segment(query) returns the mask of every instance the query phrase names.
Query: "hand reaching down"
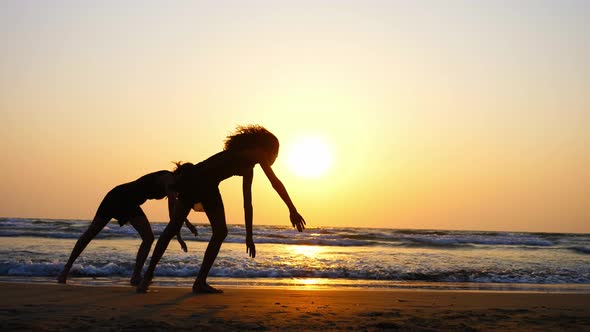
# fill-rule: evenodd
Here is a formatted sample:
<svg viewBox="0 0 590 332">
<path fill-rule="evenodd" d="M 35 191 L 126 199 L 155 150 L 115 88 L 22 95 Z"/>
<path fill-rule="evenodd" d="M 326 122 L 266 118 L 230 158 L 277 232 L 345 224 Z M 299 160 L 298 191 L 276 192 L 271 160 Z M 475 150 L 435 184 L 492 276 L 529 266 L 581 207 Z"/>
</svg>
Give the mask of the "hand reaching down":
<svg viewBox="0 0 590 332">
<path fill-rule="evenodd" d="M 247 245 L 246 251 L 249 255 L 251 258 L 255 258 L 256 254 L 256 250 L 255 245 L 252 238 L 251 237 L 247 237 L 246 242 L 246 247 Z"/>
<path fill-rule="evenodd" d="M 304 230 L 305 228 L 306 223 L 303 217 L 296 211 L 290 214 L 290 219 L 293 227 L 296 227 L 299 232 L 302 232 L 303 228 Z"/>
<path fill-rule="evenodd" d="M 187 219 L 184 220 L 186 226 L 194 236 L 198 236 L 198 232 L 196 227 Z"/>
<path fill-rule="evenodd" d="M 187 246 L 185 242 L 182 238 L 178 237 L 177 238 L 177 239 L 181 247 L 181 248 L 185 253 L 189 251 L 188 250 Z"/>
</svg>

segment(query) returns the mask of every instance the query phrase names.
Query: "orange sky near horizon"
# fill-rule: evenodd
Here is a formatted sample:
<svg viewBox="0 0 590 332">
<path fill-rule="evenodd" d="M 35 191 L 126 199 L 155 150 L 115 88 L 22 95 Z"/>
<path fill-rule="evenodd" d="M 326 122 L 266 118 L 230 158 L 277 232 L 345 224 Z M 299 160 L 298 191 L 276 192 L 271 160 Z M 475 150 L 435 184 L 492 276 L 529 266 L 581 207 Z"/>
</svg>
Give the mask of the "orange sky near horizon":
<svg viewBox="0 0 590 332">
<path fill-rule="evenodd" d="M 282 146 L 274 168 L 310 227 L 325 226 L 564 232 L 590 233 L 590 89 L 590 42 L 590 2 L 522 1 L 508 5 L 493 1 L 457 1 L 445 6 L 437 1 L 246 1 L 167 2 L 105 1 L 2 2 L 0 13 L 0 113 L 1 132 L 0 217 L 91 219 L 104 195 L 113 187 L 159 169 L 172 169 L 171 160 L 198 162 L 221 150 L 225 136 L 240 124 L 260 123 L 277 135 Z M 325 175 L 304 178 L 295 172 L 288 158 L 299 140 L 316 136 L 325 142 L 332 159 Z M 254 224 L 289 225 L 288 211 L 257 166 L 254 179 Z M 221 184 L 229 224 L 243 224 L 241 178 L 232 178 Z M 166 201 L 150 201 L 143 206 L 150 221 L 167 221 Z M 205 214 L 192 213 L 189 220 L 206 223 Z"/>
</svg>

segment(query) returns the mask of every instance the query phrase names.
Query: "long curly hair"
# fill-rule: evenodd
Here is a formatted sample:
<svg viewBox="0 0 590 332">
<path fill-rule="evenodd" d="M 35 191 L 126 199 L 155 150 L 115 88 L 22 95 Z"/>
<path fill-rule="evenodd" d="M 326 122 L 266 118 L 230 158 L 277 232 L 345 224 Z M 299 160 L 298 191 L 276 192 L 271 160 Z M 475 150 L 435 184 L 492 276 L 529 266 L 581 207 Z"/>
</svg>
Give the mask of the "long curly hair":
<svg viewBox="0 0 590 332">
<path fill-rule="evenodd" d="M 259 125 L 248 125 L 246 126 L 238 126 L 232 134 L 227 137 L 224 143 L 224 150 L 244 149 L 248 149 L 261 147 L 267 151 L 274 154 L 278 154 L 279 146 L 279 141 L 276 136 L 265 128 Z"/>
</svg>

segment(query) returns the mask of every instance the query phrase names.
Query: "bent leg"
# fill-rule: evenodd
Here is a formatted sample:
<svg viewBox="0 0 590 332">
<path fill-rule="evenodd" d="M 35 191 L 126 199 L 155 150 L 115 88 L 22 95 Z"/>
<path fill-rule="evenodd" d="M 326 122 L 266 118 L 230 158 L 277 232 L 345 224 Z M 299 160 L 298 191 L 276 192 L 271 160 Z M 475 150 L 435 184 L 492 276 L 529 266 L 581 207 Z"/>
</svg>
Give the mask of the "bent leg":
<svg viewBox="0 0 590 332">
<path fill-rule="evenodd" d="M 180 230 L 184 222 L 190 211 L 191 206 L 179 200 L 175 205 L 174 210 L 172 215 L 172 219 L 163 231 L 158 240 L 151 258 L 150 263 L 142 280 L 138 286 L 137 292 L 141 293 L 146 292 L 151 282 L 156 266 L 166 250 L 170 241 Z"/>
<path fill-rule="evenodd" d="M 107 225 L 109 221 L 99 216 L 95 216 L 93 220 L 86 231 L 82 234 L 76 243 L 68 260 L 60 274 L 57 279 L 58 283 L 66 283 L 67 277 L 72 266 L 75 261 L 94 237 Z"/>
<path fill-rule="evenodd" d="M 204 204 L 205 211 L 212 227 L 212 236 L 207 247 L 198 275 L 194 283 L 193 288 L 193 293 L 221 293 L 222 291 L 209 286 L 206 281 L 207 277 L 214 262 L 219 252 L 221 246 L 228 233 L 223 203 L 221 197 L 218 192 L 214 199 L 214 200 L 203 202 L 208 204 Z"/>
<path fill-rule="evenodd" d="M 131 219 L 130 223 L 138 232 L 141 237 L 142 241 L 137 254 L 135 267 L 131 278 L 130 283 L 132 286 L 136 286 L 140 283 L 141 279 L 141 273 L 143 266 L 151 248 L 152 244 L 154 240 L 154 236 L 150 225 L 147 217 L 143 216 L 138 216 Z"/>
</svg>

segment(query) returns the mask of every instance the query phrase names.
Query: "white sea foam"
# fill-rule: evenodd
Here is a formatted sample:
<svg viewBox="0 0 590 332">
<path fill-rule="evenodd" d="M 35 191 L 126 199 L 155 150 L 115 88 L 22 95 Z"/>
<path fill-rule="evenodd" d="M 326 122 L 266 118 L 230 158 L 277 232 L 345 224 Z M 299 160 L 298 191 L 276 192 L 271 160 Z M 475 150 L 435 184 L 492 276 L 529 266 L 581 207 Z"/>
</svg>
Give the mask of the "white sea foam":
<svg viewBox="0 0 590 332">
<path fill-rule="evenodd" d="M 347 228 L 311 228 L 300 234 L 290 227 L 254 225 L 254 240 L 257 246 L 257 256 L 255 260 L 247 257 L 244 243 L 245 235 L 244 226 L 229 225 L 229 234 L 210 273 L 212 277 L 237 278 L 314 278 L 403 281 L 528 283 L 560 284 L 567 283 L 590 284 L 590 264 L 586 261 L 590 250 L 590 234 L 562 234 L 409 230 Z M 55 277 L 61 270 L 77 238 L 88 227 L 89 221 L 77 221 L 0 218 L 0 276 Z M 132 227 L 120 227 L 112 222 L 88 247 L 71 270 L 73 277 L 98 277 L 127 278 L 132 272 L 136 253 L 140 240 Z M 189 249 L 189 254 L 181 252 L 176 241 L 172 242 L 156 271 L 156 275 L 164 277 L 193 278 L 198 272 L 203 252 L 211 235 L 209 226 L 199 225 L 199 236 L 195 237 L 183 230 Z M 157 237 L 166 225 L 153 223 L 154 231 Z"/>
</svg>

